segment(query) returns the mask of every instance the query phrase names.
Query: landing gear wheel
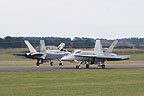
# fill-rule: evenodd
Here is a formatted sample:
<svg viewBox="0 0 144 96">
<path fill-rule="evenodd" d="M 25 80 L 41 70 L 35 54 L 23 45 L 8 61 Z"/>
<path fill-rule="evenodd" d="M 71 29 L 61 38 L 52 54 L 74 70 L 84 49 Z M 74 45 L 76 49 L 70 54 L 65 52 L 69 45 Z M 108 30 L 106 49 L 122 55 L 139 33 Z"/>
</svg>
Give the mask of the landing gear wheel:
<svg viewBox="0 0 144 96">
<path fill-rule="evenodd" d="M 63 63 L 59 63 L 59 66 L 63 66 Z"/>
<path fill-rule="evenodd" d="M 89 64 L 86 64 L 86 68 L 88 69 L 89 68 Z"/>
<path fill-rule="evenodd" d="M 79 69 L 80 67 L 81 66 L 76 66 L 76 69 Z"/>
<path fill-rule="evenodd" d="M 38 62 L 37 61 L 36 66 L 39 66 L 41 64 Z"/>
<path fill-rule="evenodd" d="M 50 65 L 53 66 L 53 62 L 50 62 Z"/>
<path fill-rule="evenodd" d="M 100 66 L 103 68 L 101 69 L 105 69 L 105 65 Z"/>
</svg>

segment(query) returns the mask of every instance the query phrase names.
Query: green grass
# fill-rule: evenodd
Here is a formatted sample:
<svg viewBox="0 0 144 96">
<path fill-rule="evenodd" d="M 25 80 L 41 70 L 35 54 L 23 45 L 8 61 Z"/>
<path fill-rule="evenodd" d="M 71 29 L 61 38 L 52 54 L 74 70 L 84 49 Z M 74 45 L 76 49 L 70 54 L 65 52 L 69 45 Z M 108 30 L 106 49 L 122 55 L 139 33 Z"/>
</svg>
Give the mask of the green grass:
<svg viewBox="0 0 144 96">
<path fill-rule="evenodd" d="M 114 51 L 113 52 L 120 55 L 131 55 L 130 60 L 135 60 L 139 61 L 144 60 L 144 49 L 114 49 Z"/>
<path fill-rule="evenodd" d="M 11 54 L 0 54 L 0 61 L 31 61 L 31 59 L 29 59 L 17 58 Z"/>
<path fill-rule="evenodd" d="M 38 72 L 9 72 L 3 73 L 5 72 L 0 73 L 0 96 L 143 96 L 144 92 L 144 70 L 76 70 L 74 71 L 58 71 Z"/>
<path fill-rule="evenodd" d="M 0 54 L 10 54 L 19 53 L 23 53 L 24 51 L 28 51 L 28 49 L 26 48 L 10 48 L 6 49 L 0 49 Z"/>
<path fill-rule="evenodd" d="M 130 60 L 135 60 L 139 61 L 144 60 L 144 53 L 138 53 L 140 54 L 136 53 L 138 54 L 131 54 Z"/>
<path fill-rule="evenodd" d="M 31 66 L 29 65 L 35 65 L 35 62 L 0 62 L 0 66 L 29 66 L 27 65 Z M 45 64 L 44 63 L 44 65 L 45 65 Z"/>
<path fill-rule="evenodd" d="M 25 48 L 17 48 L 13 49 L 12 48 L 8 49 L 0 49 L 0 61 L 30 61 L 32 60 L 28 59 L 17 58 L 11 54 L 20 53 L 26 53 L 23 51 L 29 51 Z"/>
<path fill-rule="evenodd" d="M 143 96 L 144 92 L 144 70 L 78 70 L 72 71 L 74 70 L 68 71 L 58 71 L 36 72 L 0 72 L 0 96 Z M 0 49 L 0 66 L 7 65 L 35 65 L 35 62 L 10 62 L 13 61 L 32 61 L 34 60 L 14 58 L 11 54 L 27 50 L 25 49 Z M 144 64 L 144 50 L 142 49 L 116 49 L 113 53 L 131 55 L 131 57 L 130 61 L 112 62 L 106 62 L 106 64 Z M 76 63 L 70 63 L 64 62 L 64 65 L 73 65 Z M 2 62 L 4 61 L 11 61 L 9 62 Z M 57 61 L 55 65 L 58 65 Z"/>
</svg>

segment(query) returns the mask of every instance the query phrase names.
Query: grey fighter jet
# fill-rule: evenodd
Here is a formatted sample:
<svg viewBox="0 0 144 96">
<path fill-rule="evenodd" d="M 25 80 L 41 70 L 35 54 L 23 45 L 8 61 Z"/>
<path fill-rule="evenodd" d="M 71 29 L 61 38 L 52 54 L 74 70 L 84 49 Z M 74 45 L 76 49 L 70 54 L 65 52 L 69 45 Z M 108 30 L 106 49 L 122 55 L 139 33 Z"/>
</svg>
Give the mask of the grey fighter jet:
<svg viewBox="0 0 144 96">
<path fill-rule="evenodd" d="M 130 59 L 128 58 L 131 56 L 127 55 L 119 55 L 112 53 L 113 48 L 114 48 L 118 41 L 116 40 L 112 43 L 110 47 L 109 47 L 104 54 L 100 40 L 96 40 L 94 51 L 88 51 L 76 50 L 72 53 L 66 56 L 65 56 L 62 58 L 60 59 L 63 61 L 77 62 L 76 68 L 80 68 L 80 64 L 84 63 L 85 65 L 86 63 L 86 68 L 90 68 L 88 67 L 93 64 L 97 65 L 96 64 L 104 69 L 105 67 L 105 66 L 104 62 L 107 61 L 117 61 Z"/>
<path fill-rule="evenodd" d="M 30 42 L 26 40 L 24 41 L 28 48 L 30 52 L 29 53 L 21 54 L 12 54 L 19 58 L 22 58 L 35 59 L 37 60 L 36 65 L 39 66 L 39 65 L 44 63 L 45 62 L 50 62 L 50 65 L 53 66 L 53 62 L 50 60 L 57 59 L 58 59 L 60 62 L 59 61 L 59 65 L 63 65 L 62 62 L 63 61 L 60 61 L 60 57 L 61 59 L 62 57 L 67 55 L 71 53 L 69 52 L 68 52 L 62 48 L 66 45 L 63 43 L 62 43 L 58 46 L 56 50 L 46 50 L 46 48 L 44 40 L 40 40 L 40 42 L 39 51 L 36 51 L 33 46 L 29 43 Z"/>
</svg>

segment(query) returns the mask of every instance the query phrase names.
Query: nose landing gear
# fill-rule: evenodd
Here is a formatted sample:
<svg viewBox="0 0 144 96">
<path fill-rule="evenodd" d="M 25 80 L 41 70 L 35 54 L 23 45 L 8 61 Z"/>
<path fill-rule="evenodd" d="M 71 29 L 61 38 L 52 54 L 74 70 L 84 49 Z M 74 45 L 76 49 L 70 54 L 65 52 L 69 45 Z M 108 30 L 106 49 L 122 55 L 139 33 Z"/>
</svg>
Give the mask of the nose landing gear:
<svg viewBox="0 0 144 96">
<path fill-rule="evenodd" d="M 53 62 L 51 60 L 50 65 L 53 66 Z"/>
<path fill-rule="evenodd" d="M 103 65 L 105 64 L 101 65 L 102 69 L 105 69 L 105 65 Z"/>
<path fill-rule="evenodd" d="M 89 68 L 89 64 L 86 64 L 86 68 L 88 69 Z"/>
</svg>

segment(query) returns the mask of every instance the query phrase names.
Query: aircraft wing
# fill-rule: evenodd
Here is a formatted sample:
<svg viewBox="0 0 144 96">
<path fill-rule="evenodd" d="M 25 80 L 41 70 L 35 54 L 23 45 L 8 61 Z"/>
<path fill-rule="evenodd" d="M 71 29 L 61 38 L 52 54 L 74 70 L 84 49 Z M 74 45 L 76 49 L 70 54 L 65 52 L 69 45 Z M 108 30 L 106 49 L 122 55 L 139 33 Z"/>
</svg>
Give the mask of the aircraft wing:
<svg viewBox="0 0 144 96">
<path fill-rule="evenodd" d="M 43 53 L 31 53 L 33 54 L 29 54 L 27 55 L 36 56 L 43 56 L 45 54 Z"/>
<path fill-rule="evenodd" d="M 124 55 L 112 56 L 108 55 L 110 56 L 100 55 L 74 55 L 77 57 L 81 57 L 90 58 L 94 58 L 102 60 L 110 61 L 114 61 L 127 60 L 130 58 L 130 55 Z"/>
<path fill-rule="evenodd" d="M 120 55 L 116 56 L 98 56 L 95 58 L 99 59 L 103 59 L 109 61 L 114 61 L 127 60 L 130 58 L 130 55 Z"/>
<path fill-rule="evenodd" d="M 12 54 L 15 56 L 24 56 L 28 55 L 35 56 L 41 56 L 45 54 L 41 53 L 36 53 L 28 54 L 30 53 L 26 54 Z"/>
<path fill-rule="evenodd" d="M 28 59 L 25 54 L 11 54 L 17 57 L 15 58 L 21 58 Z"/>
<path fill-rule="evenodd" d="M 22 58 L 29 59 L 27 58 L 36 59 L 38 58 L 45 59 L 43 56 L 45 54 L 41 53 L 28 53 L 24 54 L 12 54 L 18 58 Z"/>
</svg>

